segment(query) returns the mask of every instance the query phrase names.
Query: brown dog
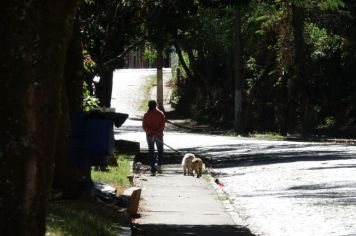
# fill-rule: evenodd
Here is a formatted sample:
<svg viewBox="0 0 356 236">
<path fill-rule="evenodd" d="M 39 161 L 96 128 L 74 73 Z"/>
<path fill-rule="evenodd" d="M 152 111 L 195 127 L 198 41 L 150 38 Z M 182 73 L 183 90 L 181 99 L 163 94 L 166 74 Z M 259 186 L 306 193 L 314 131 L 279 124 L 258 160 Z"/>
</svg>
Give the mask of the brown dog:
<svg viewBox="0 0 356 236">
<path fill-rule="evenodd" d="M 193 172 L 192 174 L 194 177 L 194 171 L 196 172 L 197 176 L 197 178 L 201 177 L 203 168 L 203 163 L 202 159 L 195 157 L 192 161 L 192 168 Z"/>
</svg>

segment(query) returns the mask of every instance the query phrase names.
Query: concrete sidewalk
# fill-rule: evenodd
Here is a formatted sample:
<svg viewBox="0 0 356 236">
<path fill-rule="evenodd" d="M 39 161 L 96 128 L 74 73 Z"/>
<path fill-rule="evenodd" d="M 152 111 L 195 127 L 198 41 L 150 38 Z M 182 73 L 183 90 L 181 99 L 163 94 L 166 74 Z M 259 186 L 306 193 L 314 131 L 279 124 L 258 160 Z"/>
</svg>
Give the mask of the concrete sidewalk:
<svg viewBox="0 0 356 236">
<path fill-rule="evenodd" d="M 207 235 L 216 236 L 233 235 L 250 236 L 251 232 L 237 223 L 236 217 L 231 217 L 234 213 L 231 205 L 227 206 L 227 198 L 222 193 L 218 194 L 216 189 L 214 188 L 215 184 L 201 178 L 197 179 L 190 176 L 184 176 L 180 163 L 182 157 L 174 153 L 170 153 L 166 148 L 162 168 L 164 173 L 151 177 L 149 171 L 134 179 L 135 186 L 141 187 L 142 191 L 139 206 L 139 213 L 141 217 L 133 221 L 132 235 L 159 236 L 186 235 Z M 142 151 L 147 151 L 147 147 L 145 137 L 142 131 L 141 121 L 130 120 L 130 123 L 126 122 L 120 129 L 123 135 L 116 134 L 118 139 L 123 139 L 133 141 L 140 142 Z M 171 92 L 171 88 L 170 84 L 171 74 L 170 70 L 164 70 L 164 107 L 166 112 L 171 110 L 169 100 Z M 130 116 L 136 116 L 141 113 L 133 110 L 135 106 L 131 105 L 125 109 L 121 104 L 120 110 L 125 111 L 131 111 Z M 118 97 L 127 93 L 118 89 L 123 86 L 117 86 L 117 100 L 123 100 L 128 96 Z M 149 95 L 149 99 L 156 99 L 156 87 L 153 87 Z M 147 155 L 143 155 L 141 162 L 147 162 Z M 136 79 L 137 83 L 143 82 L 141 79 Z M 131 95 L 135 91 L 130 91 Z"/>
<path fill-rule="evenodd" d="M 223 202 L 222 197 L 218 195 L 212 184 L 202 178 L 196 178 L 189 176 L 184 176 L 179 164 L 163 165 L 163 173 L 156 176 L 149 176 L 149 172 L 140 176 L 136 182 L 142 189 L 139 214 L 142 216 L 134 221 L 135 228 L 134 235 L 164 236 L 179 235 L 209 235 L 213 236 L 234 235 L 251 235 L 248 229 L 236 224 Z"/>
</svg>

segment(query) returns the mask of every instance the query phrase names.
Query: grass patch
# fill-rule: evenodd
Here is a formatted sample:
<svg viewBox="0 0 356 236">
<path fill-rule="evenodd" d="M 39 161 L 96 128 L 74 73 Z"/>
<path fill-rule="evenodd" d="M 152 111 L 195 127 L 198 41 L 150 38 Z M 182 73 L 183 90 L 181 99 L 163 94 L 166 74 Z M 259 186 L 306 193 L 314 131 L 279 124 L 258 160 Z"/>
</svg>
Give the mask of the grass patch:
<svg viewBox="0 0 356 236">
<path fill-rule="evenodd" d="M 224 135 L 227 136 L 237 137 L 241 136 L 241 134 L 233 130 L 229 130 L 225 132 Z"/>
<path fill-rule="evenodd" d="M 246 137 L 258 139 L 265 140 L 271 140 L 278 141 L 285 140 L 285 138 L 284 136 L 279 134 L 279 133 L 270 132 L 266 133 L 251 133 L 247 135 L 243 135 L 233 130 L 229 130 L 224 133 L 224 135 L 228 136 L 237 137 Z"/>
<path fill-rule="evenodd" d="M 202 177 L 205 181 L 210 182 L 212 178 L 210 175 L 211 174 L 203 174 Z"/>
<path fill-rule="evenodd" d="M 144 97 L 148 97 L 151 91 L 153 86 L 156 86 L 157 82 L 157 75 L 153 75 L 151 76 L 149 81 L 144 88 L 143 94 L 144 92 Z M 142 102 L 139 106 L 139 110 L 142 111 L 146 111 L 148 110 L 148 106 L 147 101 L 142 101 Z"/>
<path fill-rule="evenodd" d="M 130 156 L 126 155 L 117 155 L 116 158 L 118 163 L 118 167 L 108 167 L 109 171 L 105 172 L 106 171 L 95 171 L 93 170 L 91 174 L 94 182 L 98 182 L 108 184 L 116 188 L 124 188 L 129 186 L 130 184 L 129 180 L 128 180 L 127 176 L 131 174 L 132 166 L 132 162 Z"/>
<path fill-rule="evenodd" d="M 51 236 L 67 236 L 71 235 L 86 236 L 99 235 L 108 236 L 119 235 L 120 228 L 120 222 L 126 222 L 121 224 L 126 224 L 127 218 L 125 214 L 120 214 L 119 210 L 127 211 L 114 206 L 109 206 L 91 199 L 82 199 L 53 202 L 49 203 L 46 224 L 46 235 Z M 93 181 L 108 184 L 114 187 L 120 192 L 131 185 L 127 177 L 127 176 L 131 174 L 132 164 L 130 156 L 126 155 L 118 155 L 116 158 L 118 163 L 118 167 L 109 167 L 109 171 L 105 172 L 97 171 L 92 171 L 92 177 Z"/>
<path fill-rule="evenodd" d="M 284 136 L 281 135 L 277 133 L 264 133 L 262 134 L 250 134 L 249 136 L 253 138 L 260 139 L 270 140 L 281 141 L 285 139 Z"/>
<path fill-rule="evenodd" d="M 218 198 L 220 201 L 224 201 L 229 200 L 228 196 L 227 196 L 224 194 L 218 194 Z"/>
<path fill-rule="evenodd" d="M 117 209 L 92 201 L 76 200 L 78 201 L 67 201 L 55 203 L 50 203 L 47 218 L 47 228 L 46 235 L 51 236 L 64 236 L 75 235 L 82 236 L 86 235 L 91 236 L 97 235 L 110 236 L 118 235 L 120 230 L 119 220 L 119 216 Z"/>
</svg>

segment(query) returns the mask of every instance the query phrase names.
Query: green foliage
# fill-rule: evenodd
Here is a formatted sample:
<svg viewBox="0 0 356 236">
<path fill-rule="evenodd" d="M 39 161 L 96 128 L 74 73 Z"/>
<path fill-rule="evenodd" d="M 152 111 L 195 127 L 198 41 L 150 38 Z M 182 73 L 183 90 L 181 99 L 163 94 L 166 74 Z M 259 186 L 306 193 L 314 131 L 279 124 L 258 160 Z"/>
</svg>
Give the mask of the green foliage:
<svg viewBox="0 0 356 236">
<path fill-rule="evenodd" d="M 86 73 L 93 73 L 96 65 L 95 61 L 91 58 L 91 55 L 86 51 L 88 50 L 83 50 L 83 58 L 84 56 L 83 65 L 84 69 Z"/>
<path fill-rule="evenodd" d="M 89 111 L 95 108 L 99 107 L 99 101 L 93 94 L 92 96 L 89 89 L 89 85 L 84 81 L 83 86 L 83 107 L 84 111 Z"/>
<path fill-rule="evenodd" d="M 182 79 L 187 78 L 187 76 L 188 76 L 186 71 L 184 69 L 181 63 L 178 66 L 180 73 Z M 183 52 L 182 55 L 183 59 L 185 63 L 189 68 L 191 67 L 190 64 L 189 57 L 187 53 Z"/>
<path fill-rule="evenodd" d="M 317 127 L 319 128 L 331 128 L 335 126 L 336 122 L 335 123 L 335 118 L 330 116 L 327 117 L 326 116 L 322 123 Z"/>
<path fill-rule="evenodd" d="M 318 7 L 322 10 L 334 10 L 345 7 L 345 4 L 343 0 L 292 0 L 291 3 L 294 4 L 299 7 L 307 8 L 316 6 Z M 276 2 L 281 2 L 281 0 L 276 0 Z"/>
<path fill-rule="evenodd" d="M 95 0 L 84 0 L 85 3 L 89 5 L 96 3 L 95 2 Z"/>
<path fill-rule="evenodd" d="M 164 48 L 171 47 L 169 43 L 177 37 L 178 32 L 185 32 L 191 28 L 191 23 L 195 14 L 198 2 L 189 0 L 148 0 L 143 2 L 142 9 L 142 15 L 141 15 L 144 20 L 144 30 L 145 34 L 150 42 L 157 48 Z"/>
<path fill-rule="evenodd" d="M 257 4 L 251 4 L 251 9 L 254 8 L 254 10 L 247 13 L 249 14 L 246 20 L 247 22 L 247 26 L 250 27 L 254 27 L 255 29 L 255 33 L 261 36 L 265 35 L 268 31 L 271 31 L 276 30 L 281 20 L 282 15 L 282 11 L 276 9 L 276 6 L 268 4 L 263 3 L 259 3 Z"/>
<path fill-rule="evenodd" d="M 117 167 L 109 167 L 109 171 L 97 171 L 93 170 L 91 174 L 94 181 L 108 184 L 116 187 L 117 186 L 126 187 L 130 185 L 129 181 L 127 177 L 131 173 L 132 167 L 132 162 L 130 157 L 125 155 L 117 155 L 115 158 L 117 159 L 118 165 Z"/>
<path fill-rule="evenodd" d="M 328 9 L 334 10 L 346 7 L 344 1 L 340 0 L 322 0 L 317 2 L 319 8 L 320 7 L 321 10 L 330 10 Z"/>
<path fill-rule="evenodd" d="M 340 48 L 342 40 L 341 36 L 331 34 L 324 28 L 319 28 L 316 24 L 310 23 L 311 24 L 306 24 L 305 30 L 306 38 L 306 43 L 312 45 L 312 49 L 311 56 L 314 59 L 316 59 L 324 57 L 333 53 Z"/>
<path fill-rule="evenodd" d="M 144 53 L 143 56 L 146 60 L 155 61 L 157 57 L 157 53 L 156 49 L 154 49 L 151 45 L 147 44 L 146 44 L 144 49 Z"/>
</svg>

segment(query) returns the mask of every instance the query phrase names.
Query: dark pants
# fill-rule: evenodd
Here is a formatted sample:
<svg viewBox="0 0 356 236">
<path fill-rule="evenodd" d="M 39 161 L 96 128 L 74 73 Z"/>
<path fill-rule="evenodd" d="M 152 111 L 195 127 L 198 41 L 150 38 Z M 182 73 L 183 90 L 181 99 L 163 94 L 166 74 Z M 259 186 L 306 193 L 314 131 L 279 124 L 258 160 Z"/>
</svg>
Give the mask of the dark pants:
<svg viewBox="0 0 356 236">
<path fill-rule="evenodd" d="M 146 138 L 149 150 L 148 154 L 150 162 L 151 170 L 152 173 L 156 173 L 156 164 L 161 166 L 161 162 L 163 157 L 163 137 L 154 139 L 152 136 L 146 135 Z M 155 144 L 157 148 L 157 157 L 155 154 Z"/>
</svg>

